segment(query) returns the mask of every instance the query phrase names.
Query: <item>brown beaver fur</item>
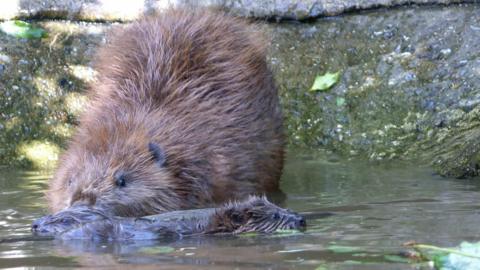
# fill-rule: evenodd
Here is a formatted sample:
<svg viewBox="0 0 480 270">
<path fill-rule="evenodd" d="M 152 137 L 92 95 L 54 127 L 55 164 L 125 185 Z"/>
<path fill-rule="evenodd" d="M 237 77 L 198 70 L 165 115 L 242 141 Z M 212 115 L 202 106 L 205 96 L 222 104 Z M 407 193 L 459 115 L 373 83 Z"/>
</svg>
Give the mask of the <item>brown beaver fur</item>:
<svg viewBox="0 0 480 270">
<path fill-rule="evenodd" d="M 99 76 L 89 92 L 90 103 L 81 117 L 78 129 L 62 158 L 51 182 L 47 196 L 51 210 L 55 212 L 79 202 L 106 205 L 113 214 L 123 216 L 143 216 L 174 210 L 207 207 L 229 200 L 245 198 L 248 194 L 269 192 L 277 189 L 283 163 L 284 142 L 282 128 L 282 118 L 277 92 L 265 59 L 265 42 L 254 27 L 222 13 L 204 10 L 188 10 L 171 9 L 159 15 L 146 17 L 114 32 L 110 43 L 100 50 L 96 59 Z"/>
</svg>

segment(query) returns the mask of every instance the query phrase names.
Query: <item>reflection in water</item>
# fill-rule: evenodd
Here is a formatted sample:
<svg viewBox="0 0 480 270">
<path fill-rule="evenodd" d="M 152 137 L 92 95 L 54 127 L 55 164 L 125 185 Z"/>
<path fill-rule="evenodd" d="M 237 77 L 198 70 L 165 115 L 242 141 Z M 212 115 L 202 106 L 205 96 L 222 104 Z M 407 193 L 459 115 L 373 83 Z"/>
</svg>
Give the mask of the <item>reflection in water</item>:
<svg viewBox="0 0 480 270">
<path fill-rule="evenodd" d="M 473 182 L 445 179 L 432 175 L 429 170 L 401 164 L 394 164 L 378 166 L 357 161 L 325 160 L 323 154 L 295 153 L 287 162 L 281 186 L 288 196 L 284 206 L 305 214 L 309 220 L 307 233 L 287 236 L 279 235 L 224 237 L 217 236 L 186 238 L 175 242 L 147 241 L 112 243 L 96 243 L 81 241 L 22 241 L 0 244 L 0 267 L 39 266 L 62 266 L 66 267 L 83 266 L 97 267 L 102 266 L 128 267 L 133 264 L 143 268 L 156 268 L 160 265 L 170 269 L 189 269 L 193 267 L 207 269 L 222 269 L 237 267 L 248 269 L 287 268 L 311 269 L 324 264 L 351 270 L 351 263 L 362 262 L 354 269 L 384 269 L 393 266 L 385 260 L 384 255 L 402 251 L 402 243 L 411 240 L 445 246 L 453 246 L 464 240 L 478 240 L 479 236 L 477 228 L 468 224 L 478 224 L 480 220 L 480 209 L 471 205 L 478 198 L 480 184 Z M 46 204 L 42 197 L 48 176 L 40 173 L 3 171 L 0 180 L 1 193 L 0 200 L 0 237 L 24 236 L 30 234 L 29 229 L 31 221 L 45 213 Z M 394 267 L 409 269 L 407 264 L 396 263 Z M 158 246 L 168 246 L 170 251 L 164 254 Z"/>
</svg>

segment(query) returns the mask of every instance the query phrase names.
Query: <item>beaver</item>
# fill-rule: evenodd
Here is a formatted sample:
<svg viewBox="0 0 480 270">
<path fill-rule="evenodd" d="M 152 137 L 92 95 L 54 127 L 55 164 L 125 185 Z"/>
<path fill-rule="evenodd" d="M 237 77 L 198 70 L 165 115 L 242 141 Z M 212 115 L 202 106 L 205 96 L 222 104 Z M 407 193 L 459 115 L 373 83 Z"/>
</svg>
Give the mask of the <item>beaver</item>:
<svg viewBox="0 0 480 270">
<path fill-rule="evenodd" d="M 287 209 L 283 209 L 271 203 L 264 197 L 250 196 L 246 201 L 227 203 L 220 207 L 216 208 L 176 211 L 150 216 L 138 218 L 117 217 L 101 208 L 99 209 L 85 204 L 72 207 L 52 215 L 48 215 L 37 220 L 32 225 L 32 232 L 38 236 L 50 236 L 62 239 L 122 240 L 148 240 L 162 238 L 179 238 L 190 235 L 215 234 L 236 234 L 250 232 L 272 233 L 277 230 L 286 229 L 304 230 L 306 226 L 305 219 L 298 214 Z"/>
<path fill-rule="evenodd" d="M 245 198 L 249 194 L 260 194 L 278 191 L 278 184 L 283 165 L 284 147 L 283 119 L 276 88 L 266 60 L 266 42 L 255 26 L 217 11 L 203 9 L 189 10 L 172 8 L 156 15 L 148 15 L 111 34 L 110 42 L 100 49 L 95 64 L 99 78 L 92 84 L 88 93 L 89 104 L 79 119 L 79 125 L 59 163 L 47 193 L 50 210 L 56 212 L 78 203 L 99 204 L 118 216 L 144 216 L 175 210 L 210 207 L 229 200 Z"/>
</svg>

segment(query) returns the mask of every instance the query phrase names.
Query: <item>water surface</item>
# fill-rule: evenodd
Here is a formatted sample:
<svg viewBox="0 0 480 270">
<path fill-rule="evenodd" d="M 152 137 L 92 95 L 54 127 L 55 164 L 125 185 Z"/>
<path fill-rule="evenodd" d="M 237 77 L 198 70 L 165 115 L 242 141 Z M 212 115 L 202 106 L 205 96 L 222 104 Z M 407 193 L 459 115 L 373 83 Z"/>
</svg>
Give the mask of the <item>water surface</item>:
<svg viewBox="0 0 480 270">
<path fill-rule="evenodd" d="M 443 178 L 433 175 L 429 168 L 417 168 L 409 164 L 394 163 L 381 166 L 361 161 L 349 161 L 337 159 L 330 154 L 317 152 L 313 153 L 291 153 L 286 165 L 281 187 L 288 194 L 284 205 L 307 216 L 308 230 L 302 234 L 286 236 L 252 236 L 226 237 L 215 236 L 183 239 L 175 242 L 149 241 L 114 243 L 96 243 L 77 241 L 24 241 L 0 244 L 0 267 L 65 267 L 149 269 L 163 268 L 168 269 L 314 269 L 321 266 L 331 269 L 412 269 L 416 267 L 409 264 L 389 261 L 387 255 L 404 251 L 402 244 L 409 240 L 444 246 L 454 246 L 465 240 L 479 241 L 480 208 L 474 204 L 480 196 L 480 184 L 475 182 Z M 0 174 L 0 238 L 30 235 L 29 226 L 32 220 L 46 213 L 46 205 L 43 195 L 48 177 L 48 173 L 25 171 L 2 170 Z M 324 213 L 332 213 L 328 218 Z"/>
</svg>

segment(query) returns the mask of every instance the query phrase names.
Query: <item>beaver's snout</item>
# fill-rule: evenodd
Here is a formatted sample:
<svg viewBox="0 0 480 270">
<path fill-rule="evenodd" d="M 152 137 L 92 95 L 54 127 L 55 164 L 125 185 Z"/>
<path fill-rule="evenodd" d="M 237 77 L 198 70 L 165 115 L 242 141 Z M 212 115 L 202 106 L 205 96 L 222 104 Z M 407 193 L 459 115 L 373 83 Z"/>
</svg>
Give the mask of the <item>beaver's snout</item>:
<svg viewBox="0 0 480 270">
<path fill-rule="evenodd" d="M 37 219 L 33 222 L 31 227 L 31 231 L 35 233 L 45 233 L 49 232 L 44 228 L 46 228 L 44 225 L 47 220 L 51 219 L 52 215 L 48 215 Z"/>
<path fill-rule="evenodd" d="M 288 220 L 287 224 L 289 225 L 288 228 L 289 229 L 301 230 L 301 231 L 305 230 L 307 225 L 306 223 L 306 219 L 302 216 L 299 214 L 288 210 L 289 214 L 288 215 Z"/>
<path fill-rule="evenodd" d="M 36 232 L 39 227 L 38 222 L 37 224 L 35 220 L 31 227 L 31 231 L 34 232 Z"/>
</svg>

